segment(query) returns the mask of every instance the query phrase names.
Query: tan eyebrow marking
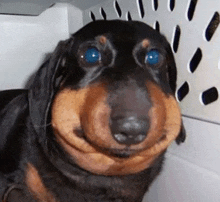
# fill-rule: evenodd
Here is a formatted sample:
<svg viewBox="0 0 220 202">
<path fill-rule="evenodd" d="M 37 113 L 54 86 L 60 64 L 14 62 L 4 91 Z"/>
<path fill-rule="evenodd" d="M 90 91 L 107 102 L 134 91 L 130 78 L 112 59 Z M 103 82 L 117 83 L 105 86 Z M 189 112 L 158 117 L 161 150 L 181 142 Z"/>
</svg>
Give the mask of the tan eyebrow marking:
<svg viewBox="0 0 220 202">
<path fill-rule="evenodd" d="M 99 39 L 99 42 L 102 44 L 106 44 L 107 40 L 107 38 L 106 37 L 102 35 Z"/>
<path fill-rule="evenodd" d="M 149 40 L 148 39 L 144 39 L 142 42 L 142 46 L 143 48 L 147 48 L 150 44 Z"/>
</svg>

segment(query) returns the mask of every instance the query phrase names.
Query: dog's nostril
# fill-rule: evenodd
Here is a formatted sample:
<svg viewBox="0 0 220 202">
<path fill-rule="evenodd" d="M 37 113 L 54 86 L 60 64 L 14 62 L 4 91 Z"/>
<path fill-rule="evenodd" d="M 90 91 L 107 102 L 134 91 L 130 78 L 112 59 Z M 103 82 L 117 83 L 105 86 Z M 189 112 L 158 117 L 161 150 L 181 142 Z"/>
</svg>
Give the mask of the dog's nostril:
<svg viewBox="0 0 220 202">
<path fill-rule="evenodd" d="M 113 134 L 115 138 L 118 142 L 125 142 L 127 138 L 127 135 L 124 133 L 116 133 L 118 134 Z"/>
<path fill-rule="evenodd" d="M 126 117 L 124 118 L 117 118 L 112 120 L 111 128 L 113 136 L 118 143 L 123 144 L 131 145 L 132 144 L 137 144 L 143 141 L 146 137 L 147 132 L 149 128 L 149 123 L 148 121 L 143 119 L 139 119 L 135 117 Z"/>
<path fill-rule="evenodd" d="M 142 142 L 146 137 L 146 134 L 140 134 L 135 138 L 135 142 L 140 143 L 138 142 Z"/>
</svg>

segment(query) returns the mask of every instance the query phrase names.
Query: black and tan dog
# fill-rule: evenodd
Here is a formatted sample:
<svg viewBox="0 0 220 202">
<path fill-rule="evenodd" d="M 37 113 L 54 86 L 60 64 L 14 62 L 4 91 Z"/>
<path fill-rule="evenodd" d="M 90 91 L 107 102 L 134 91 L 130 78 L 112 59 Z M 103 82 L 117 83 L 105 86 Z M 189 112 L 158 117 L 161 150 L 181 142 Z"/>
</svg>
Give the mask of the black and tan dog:
<svg viewBox="0 0 220 202">
<path fill-rule="evenodd" d="M 182 127 L 180 110 L 174 96 L 176 85 L 176 68 L 171 49 L 165 38 L 144 23 L 132 21 L 96 21 L 87 25 L 65 41 L 60 42 L 52 55 L 42 66 L 37 73 L 29 90 L 22 90 L 4 91 L 0 93 L 0 191 L 1 201 L 8 202 L 28 201 L 54 202 L 140 202 L 151 183 L 161 170 L 164 158 L 164 153 L 174 139 L 179 143 L 184 141 L 185 137 Z"/>
</svg>

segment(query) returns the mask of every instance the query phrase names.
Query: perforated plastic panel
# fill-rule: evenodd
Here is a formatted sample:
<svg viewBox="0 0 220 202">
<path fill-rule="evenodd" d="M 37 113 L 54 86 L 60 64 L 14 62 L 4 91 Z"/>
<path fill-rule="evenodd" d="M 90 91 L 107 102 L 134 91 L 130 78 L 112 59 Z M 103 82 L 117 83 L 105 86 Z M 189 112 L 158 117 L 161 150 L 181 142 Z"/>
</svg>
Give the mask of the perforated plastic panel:
<svg viewBox="0 0 220 202">
<path fill-rule="evenodd" d="M 93 20 L 106 19 L 140 20 L 152 26 L 166 36 L 172 47 L 176 60 L 178 71 L 178 86 L 176 95 L 182 109 L 184 115 L 216 123 L 220 123 L 220 101 L 219 97 L 220 91 L 220 28 L 219 24 L 220 0 L 165 0 L 161 1 L 155 0 L 110 0 L 84 11 L 84 24 Z"/>
</svg>

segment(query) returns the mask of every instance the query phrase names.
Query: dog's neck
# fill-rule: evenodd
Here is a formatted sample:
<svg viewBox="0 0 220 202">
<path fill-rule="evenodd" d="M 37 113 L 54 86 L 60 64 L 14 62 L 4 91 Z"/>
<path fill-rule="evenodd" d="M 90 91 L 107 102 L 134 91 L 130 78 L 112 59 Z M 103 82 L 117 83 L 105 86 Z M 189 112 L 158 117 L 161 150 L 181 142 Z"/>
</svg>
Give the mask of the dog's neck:
<svg viewBox="0 0 220 202">
<path fill-rule="evenodd" d="M 161 162 L 163 162 L 164 154 L 162 154 L 156 159 L 154 168 L 149 168 L 139 173 L 130 175 L 118 176 L 112 176 L 96 175 L 84 170 L 75 164 L 69 161 L 62 158 L 56 157 L 50 158 L 50 162 L 59 170 L 63 177 L 61 180 L 66 183 L 67 178 L 70 185 L 70 190 L 72 189 L 73 196 L 75 191 L 79 191 L 83 196 L 91 201 L 98 201 L 97 196 L 102 198 L 102 201 L 115 201 L 119 199 L 122 201 L 131 202 L 136 201 L 136 202 L 140 201 L 141 202 L 145 192 L 147 191 L 153 179 L 157 176 L 161 169 Z"/>
</svg>

